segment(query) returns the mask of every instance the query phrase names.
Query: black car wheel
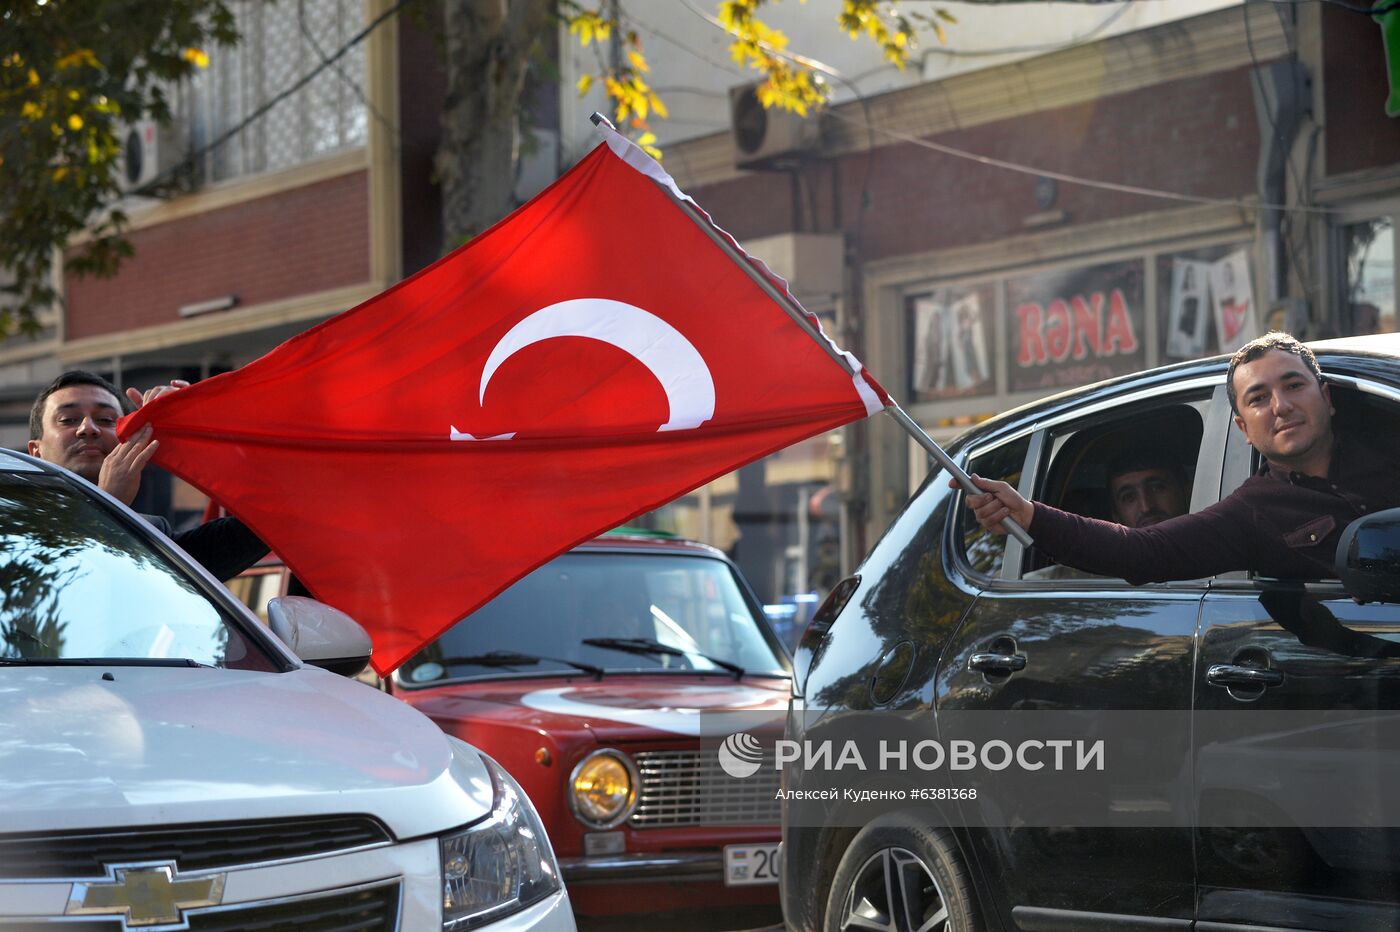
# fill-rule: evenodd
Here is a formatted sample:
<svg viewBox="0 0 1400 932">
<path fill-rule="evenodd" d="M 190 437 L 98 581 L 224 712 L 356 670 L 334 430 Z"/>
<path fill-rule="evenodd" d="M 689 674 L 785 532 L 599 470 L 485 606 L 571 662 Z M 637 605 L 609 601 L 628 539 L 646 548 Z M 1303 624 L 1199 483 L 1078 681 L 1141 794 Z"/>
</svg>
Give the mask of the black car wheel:
<svg viewBox="0 0 1400 932">
<path fill-rule="evenodd" d="M 852 929 L 883 930 L 887 932 L 977 932 L 981 927 L 975 916 L 970 879 L 947 829 L 929 827 L 904 816 L 886 816 L 866 826 L 854 839 L 843 856 L 835 874 L 826 906 L 824 927 L 830 932 Z"/>
</svg>

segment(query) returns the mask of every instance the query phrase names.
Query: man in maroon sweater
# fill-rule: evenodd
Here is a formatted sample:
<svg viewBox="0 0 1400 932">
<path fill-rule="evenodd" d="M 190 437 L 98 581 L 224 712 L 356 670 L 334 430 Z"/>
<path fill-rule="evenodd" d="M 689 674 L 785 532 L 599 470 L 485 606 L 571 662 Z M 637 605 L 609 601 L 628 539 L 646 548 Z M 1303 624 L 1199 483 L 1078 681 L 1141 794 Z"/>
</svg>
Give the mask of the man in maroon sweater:
<svg viewBox="0 0 1400 932">
<path fill-rule="evenodd" d="M 1271 577 L 1318 578 L 1334 577 L 1333 560 L 1341 531 L 1358 516 L 1400 504 L 1400 461 L 1358 431 L 1339 437 L 1334 434 L 1330 391 L 1310 350 L 1287 334 L 1270 333 L 1242 347 L 1232 358 L 1226 378 L 1235 423 L 1266 463 L 1227 498 L 1204 510 L 1137 529 L 1087 518 L 1024 499 L 1007 483 L 972 477 L 983 493 L 965 498 L 981 526 L 1000 533 L 999 522 L 1008 515 L 1031 533 L 1038 548 L 1063 563 L 1091 572 L 1140 583 L 1205 577 L 1240 569 Z"/>
</svg>

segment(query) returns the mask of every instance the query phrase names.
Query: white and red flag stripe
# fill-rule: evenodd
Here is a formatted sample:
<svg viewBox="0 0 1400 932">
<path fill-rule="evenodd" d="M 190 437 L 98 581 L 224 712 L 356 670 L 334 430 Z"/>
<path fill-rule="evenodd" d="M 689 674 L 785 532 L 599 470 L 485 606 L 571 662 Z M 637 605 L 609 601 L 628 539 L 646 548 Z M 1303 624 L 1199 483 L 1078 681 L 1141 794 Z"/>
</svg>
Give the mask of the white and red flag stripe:
<svg viewBox="0 0 1400 932">
<path fill-rule="evenodd" d="M 384 293 L 292 339 L 245 367 L 159 398 L 121 422 L 123 438 L 150 421 L 161 443 L 154 460 L 228 506 L 278 552 L 314 595 L 354 616 L 373 634 L 375 669 L 386 674 L 459 619 L 534 568 L 571 547 L 773 451 L 881 410 L 891 400 L 853 357 L 837 348 L 791 297 L 784 283 L 715 226 L 656 163 L 626 139 L 604 127 L 605 141 L 544 192 L 471 242 Z"/>
</svg>

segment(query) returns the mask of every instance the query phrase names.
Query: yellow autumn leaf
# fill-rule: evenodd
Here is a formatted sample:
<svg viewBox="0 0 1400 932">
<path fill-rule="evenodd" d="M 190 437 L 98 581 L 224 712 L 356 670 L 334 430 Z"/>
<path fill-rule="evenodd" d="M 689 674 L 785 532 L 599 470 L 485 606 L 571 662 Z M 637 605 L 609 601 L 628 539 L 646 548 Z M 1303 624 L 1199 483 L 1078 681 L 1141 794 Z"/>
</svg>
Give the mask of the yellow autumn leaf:
<svg viewBox="0 0 1400 932">
<path fill-rule="evenodd" d="M 68 117 L 67 124 L 69 129 L 75 132 L 80 130 L 83 128 L 84 122 L 81 116 L 77 114 L 72 114 Z"/>
<path fill-rule="evenodd" d="M 57 70 L 67 70 L 84 64 L 97 68 L 97 61 L 91 49 L 80 49 L 58 59 L 56 65 Z"/>
<path fill-rule="evenodd" d="M 54 169 L 52 178 L 55 183 L 62 182 L 68 173 L 68 168 L 65 166 L 59 166 Z"/>
<path fill-rule="evenodd" d="M 33 68 L 29 69 L 27 77 L 29 86 L 39 86 L 40 80 L 38 73 Z"/>
<path fill-rule="evenodd" d="M 206 70 L 209 66 L 210 60 L 208 54 L 201 49 L 191 47 L 185 49 L 183 53 L 183 58 L 198 68 Z"/>
<path fill-rule="evenodd" d="M 38 104 L 32 101 L 26 101 L 23 105 L 21 111 L 22 117 L 29 120 L 36 120 L 42 117 L 43 112 L 43 108 Z"/>
<path fill-rule="evenodd" d="M 576 84 L 578 95 L 583 98 L 591 88 L 595 79 L 592 74 L 583 74 L 578 80 Z"/>
<path fill-rule="evenodd" d="M 649 73 L 650 69 L 648 64 L 645 58 L 639 50 L 633 49 L 628 52 L 629 61 L 633 69 L 640 73 Z"/>
</svg>

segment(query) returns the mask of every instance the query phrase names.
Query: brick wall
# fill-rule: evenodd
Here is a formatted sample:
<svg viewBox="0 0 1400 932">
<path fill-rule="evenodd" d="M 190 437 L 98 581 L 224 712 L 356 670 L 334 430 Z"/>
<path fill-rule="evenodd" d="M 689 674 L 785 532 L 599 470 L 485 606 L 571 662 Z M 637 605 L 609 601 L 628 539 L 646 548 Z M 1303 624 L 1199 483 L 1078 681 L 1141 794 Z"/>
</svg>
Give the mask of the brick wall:
<svg viewBox="0 0 1400 932">
<path fill-rule="evenodd" d="M 811 165 L 804 173 L 804 187 L 796 198 L 783 174 L 759 173 L 689 191 L 720 225 L 742 240 L 794 230 L 793 219 L 799 209 L 806 229 L 820 232 L 861 227 L 860 262 L 996 240 L 1027 232 L 1022 220 L 1035 212 L 1034 177 L 951 157 L 904 142 Z M 1201 196 L 1232 198 L 1253 192 L 1259 142 L 1248 69 L 1241 68 L 940 135 L 935 141 L 987 156 L 1086 177 Z M 1065 210 L 1072 225 L 1178 207 L 1182 203 L 1060 183 L 1055 209 Z M 859 216 L 868 176 L 869 207 Z M 839 204 L 832 204 L 832 191 L 839 191 Z"/>
<path fill-rule="evenodd" d="M 1400 119 L 1386 117 L 1383 110 L 1389 89 L 1380 27 L 1368 17 L 1325 4 L 1321 12 L 1324 54 L 1324 102 L 1327 127 L 1325 134 L 1327 174 L 1331 176 L 1400 162 Z"/>
<path fill-rule="evenodd" d="M 114 279 L 68 276 L 66 283 L 68 302 L 67 339 L 72 340 L 176 322 L 180 306 L 235 293 L 241 306 L 246 307 L 369 281 L 368 191 L 366 173 L 361 171 L 136 231 L 130 237 L 136 252 Z"/>
</svg>

